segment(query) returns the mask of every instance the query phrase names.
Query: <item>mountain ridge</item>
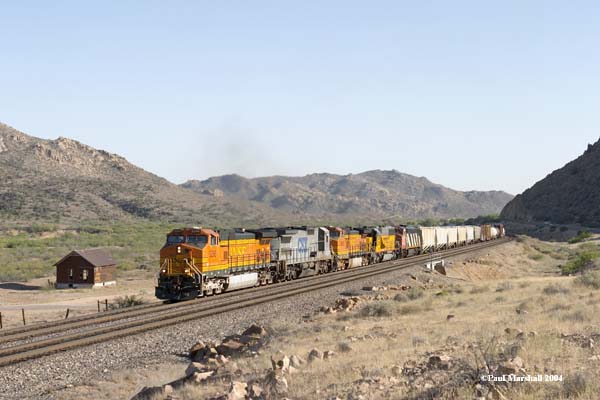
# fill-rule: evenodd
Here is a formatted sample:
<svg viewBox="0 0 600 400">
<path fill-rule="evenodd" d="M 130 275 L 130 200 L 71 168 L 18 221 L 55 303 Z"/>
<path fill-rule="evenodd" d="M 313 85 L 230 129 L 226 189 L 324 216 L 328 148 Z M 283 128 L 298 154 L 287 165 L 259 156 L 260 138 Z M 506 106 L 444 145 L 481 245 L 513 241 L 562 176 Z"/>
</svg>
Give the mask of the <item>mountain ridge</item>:
<svg viewBox="0 0 600 400">
<path fill-rule="evenodd" d="M 501 213 L 501 218 L 511 221 L 524 223 L 549 222 L 560 224 L 579 224 L 585 226 L 595 227 L 600 226 L 600 140 L 589 145 L 582 155 L 555 170 L 510 201 L 503 209 Z"/>
<path fill-rule="evenodd" d="M 180 185 L 198 193 L 224 195 L 230 195 L 237 198 L 265 204 L 277 209 L 290 210 L 300 210 L 316 216 L 332 214 L 345 215 L 355 212 L 365 212 L 373 219 L 386 219 L 392 217 L 398 217 L 406 219 L 418 219 L 430 217 L 439 218 L 465 217 L 496 213 L 513 197 L 509 194 L 501 191 L 474 191 L 460 192 L 432 182 L 424 177 L 418 177 L 393 170 L 372 170 L 354 174 L 341 175 L 328 173 L 314 173 L 303 176 L 292 177 L 277 175 L 268 177 L 246 178 L 236 174 L 229 174 L 201 180 L 190 180 Z"/>
<path fill-rule="evenodd" d="M 413 219 L 455 217 L 468 217 L 497 212 L 512 196 L 500 191 L 483 192 L 477 191 L 459 192 L 431 182 L 426 177 L 416 177 L 393 170 L 389 171 L 375 170 L 355 174 L 339 175 L 327 173 L 316 173 L 301 177 L 279 176 L 249 179 L 233 174 L 177 185 L 130 163 L 122 156 L 97 149 L 72 139 L 62 137 L 52 140 L 37 138 L 0 123 L 0 215 L 6 221 L 41 221 L 78 223 L 85 220 L 116 221 L 146 220 L 217 226 L 245 226 L 329 223 L 340 224 L 398 223 Z"/>
</svg>

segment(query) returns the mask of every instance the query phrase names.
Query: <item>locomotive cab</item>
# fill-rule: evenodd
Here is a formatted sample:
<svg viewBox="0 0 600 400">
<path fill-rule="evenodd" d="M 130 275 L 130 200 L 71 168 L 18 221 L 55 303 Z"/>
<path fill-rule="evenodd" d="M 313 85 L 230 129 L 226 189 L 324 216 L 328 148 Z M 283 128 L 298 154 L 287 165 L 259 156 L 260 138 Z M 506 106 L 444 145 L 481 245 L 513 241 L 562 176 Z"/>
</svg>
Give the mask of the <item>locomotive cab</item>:
<svg viewBox="0 0 600 400">
<path fill-rule="evenodd" d="M 219 234 L 209 229 L 195 228 L 185 228 L 172 231 L 167 235 L 165 244 L 160 251 L 160 267 L 158 283 L 154 291 L 157 298 L 169 300 L 183 300 L 196 297 L 200 294 L 199 290 L 202 280 L 202 266 L 207 263 L 208 255 L 211 251 L 211 247 L 218 246 L 219 242 Z"/>
</svg>

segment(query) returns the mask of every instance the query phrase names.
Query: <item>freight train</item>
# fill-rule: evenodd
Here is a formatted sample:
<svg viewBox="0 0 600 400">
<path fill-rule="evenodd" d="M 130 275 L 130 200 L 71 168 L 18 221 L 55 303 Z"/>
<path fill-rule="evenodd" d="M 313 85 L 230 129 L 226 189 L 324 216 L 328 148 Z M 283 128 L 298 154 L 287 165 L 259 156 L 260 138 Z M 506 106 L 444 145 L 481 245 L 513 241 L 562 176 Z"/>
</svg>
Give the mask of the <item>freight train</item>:
<svg viewBox="0 0 600 400">
<path fill-rule="evenodd" d="M 175 229 L 167 235 L 165 244 L 160 251 L 160 270 L 155 294 L 158 299 L 177 301 L 218 294 L 224 292 L 289 280 L 408 257 L 495 239 L 506 235 L 504 226 L 486 224 L 479 226 L 447 226 L 425 227 L 390 226 L 354 228 L 328 227 L 299 227 L 225 230 L 219 231 L 197 227 Z"/>
</svg>

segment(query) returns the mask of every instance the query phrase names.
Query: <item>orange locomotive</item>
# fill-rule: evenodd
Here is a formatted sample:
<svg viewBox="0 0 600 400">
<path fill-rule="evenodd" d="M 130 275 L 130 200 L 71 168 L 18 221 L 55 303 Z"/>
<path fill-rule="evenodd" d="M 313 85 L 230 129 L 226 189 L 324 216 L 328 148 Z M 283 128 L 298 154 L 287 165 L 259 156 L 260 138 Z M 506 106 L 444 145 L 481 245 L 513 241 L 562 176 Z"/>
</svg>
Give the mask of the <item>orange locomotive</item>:
<svg viewBox="0 0 600 400">
<path fill-rule="evenodd" d="M 155 294 L 159 299 L 180 300 L 219 293 L 226 290 L 234 290 L 268 283 L 271 278 L 269 271 L 271 260 L 270 243 L 272 238 L 266 233 L 235 230 L 218 232 L 210 229 L 196 228 L 175 229 L 167 235 L 167 240 L 160 252 L 160 263 L 161 267 Z"/>
</svg>

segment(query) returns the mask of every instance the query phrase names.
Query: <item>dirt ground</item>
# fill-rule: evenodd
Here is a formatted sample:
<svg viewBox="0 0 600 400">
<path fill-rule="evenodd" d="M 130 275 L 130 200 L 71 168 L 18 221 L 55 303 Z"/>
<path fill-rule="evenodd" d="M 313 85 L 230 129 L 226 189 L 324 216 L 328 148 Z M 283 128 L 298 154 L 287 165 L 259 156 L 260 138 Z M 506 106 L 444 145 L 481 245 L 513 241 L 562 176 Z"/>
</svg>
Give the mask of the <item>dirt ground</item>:
<svg viewBox="0 0 600 400">
<path fill-rule="evenodd" d="M 0 311 L 2 315 L 3 328 L 9 328 L 23 325 L 21 309 L 25 310 L 26 323 L 31 324 L 50 321 L 65 318 L 67 308 L 70 317 L 98 311 L 98 301 L 103 303 L 100 309 L 104 309 L 104 301 L 112 302 L 117 297 L 136 295 L 147 302 L 158 301 L 154 296 L 154 288 L 156 281 L 155 274 L 150 271 L 128 271 L 120 275 L 116 286 L 112 286 L 84 289 L 55 289 L 47 283 L 55 278 L 53 277 L 34 279 L 27 282 L 11 283 L 0 283 Z"/>
</svg>

